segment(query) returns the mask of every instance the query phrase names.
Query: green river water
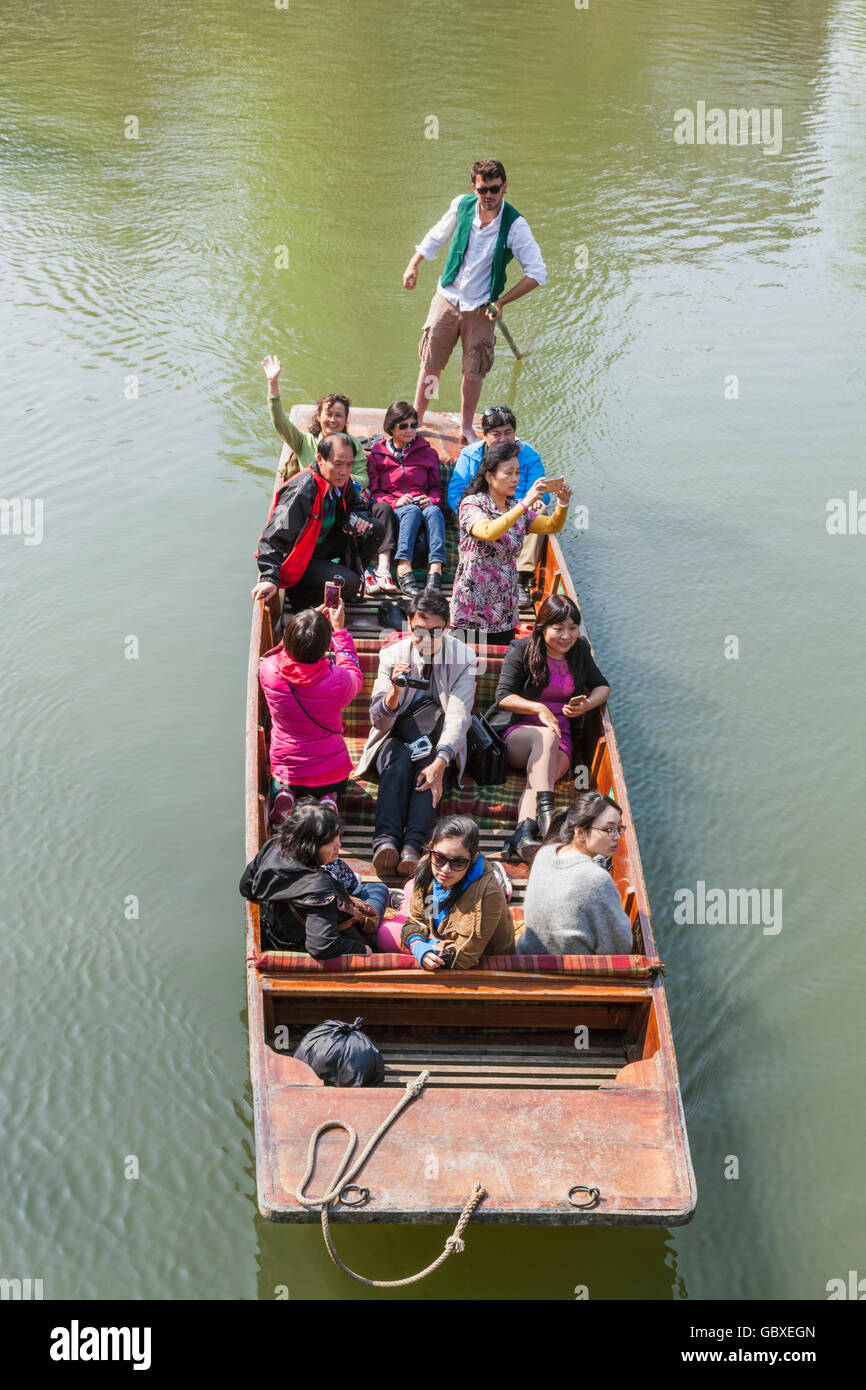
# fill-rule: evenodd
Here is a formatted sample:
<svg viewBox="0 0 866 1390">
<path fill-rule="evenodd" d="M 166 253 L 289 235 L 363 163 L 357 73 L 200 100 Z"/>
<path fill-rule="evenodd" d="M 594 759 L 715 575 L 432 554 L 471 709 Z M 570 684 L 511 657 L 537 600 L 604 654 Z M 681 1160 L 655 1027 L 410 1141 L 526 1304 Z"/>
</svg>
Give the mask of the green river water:
<svg viewBox="0 0 866 1390">
<path fill-rule="evenodd" d="M 256 1214 L 243 969 L 243 715 L 254 545 L 266 510 L 279 443 L 266 416 L 262 355 L 280 353 L 286 404 L 336 389 L 369 406 L 410 394 L 434 269 L 407 295 L 400 277 L 413 248 L 484 154 L 498 154 L 547 260 L 549 283 L 510 311 L 509 325 L 531 351 L 518 368 L 501 345 L 481 403 L 513 402 L 522 434 L 565 471 L 591 522 L 564 542 L 611 700 L 662 955 L 700 1203 L 694 1222 L 681 1230 L 470 1228 L 466 1253 L 404 1297 L 571 1299 L 582 1284 L 593 1298 L 825 1298 L 828 1279 L 866 1270 L 863 1182 L 863 671 L 866 535 L 828 531 L 828 502 L 865 499 L 863 326 L 866 321 L 866 9 L 856 0 L 636 0 L 367 4 L 223 0 L 73 5 L 2 3 L 2 475 L 0 687 L 3 733 L 0 911 L 1 1276 L 43 1279 L 45 1298 L 272 1299 L 386 1297 L 350 1284 L 327 1260 L 318 1227 L 272 1227 Z M 338 1243 L 347 1262 L 380 1279 L 420 1269 L 441 1247 L 443 1228 L 342 1227 Z M 781 892 L 783 925 L 685 925 L 675 921 L 675 893 L 698 884 Z M 779 144 L 677 144 L 675 112 L 699 106 L 780 111 Z M 456 409 L 460 376 L 452 362 L 435 405 Z"/>
</svg>

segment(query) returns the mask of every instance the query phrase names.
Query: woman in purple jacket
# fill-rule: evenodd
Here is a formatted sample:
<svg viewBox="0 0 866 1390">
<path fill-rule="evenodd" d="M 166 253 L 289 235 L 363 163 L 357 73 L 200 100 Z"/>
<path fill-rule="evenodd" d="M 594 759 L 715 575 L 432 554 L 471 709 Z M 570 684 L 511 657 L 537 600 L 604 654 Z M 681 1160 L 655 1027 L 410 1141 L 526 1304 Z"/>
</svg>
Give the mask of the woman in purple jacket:
<svg viewBox="0 0 866 1390">
<path fill-rule="evenodd" d="M 270 760 L 274 797 L 270 824 L 279 825 L 290 813 L 298 796 L 313 795 L 337 810 L 336 796 L 343 788 L 353 765 L 343 734 L 342 711 L 358 694 L 364 683 L 352 637 L 345 627 L 345 609 L 342 600 L 336 608 L 308 609 L 293 615 L 286 626 L 281 645 L 265 655 L 259 665 L 259 678 L 271 715 Z"/>
<path fill-rule="evenodd" d="M 401 591 L 410 597 L 422 591 L 412 571 L 412 558 L 416 540 L 422 524 L 426 527 L 429 551 L 428 587 L 439 589 L 445 556 L 445 522 L 440 506 L 442 492 L 439 456 L 427 440 L 418 434 L 418 419 L 414 407 L 405 401 L 398 401 L 389 406 L 384 419 L 385 439 L 376 441 L 368 453 L 368 468 L 374 515 L 385 523 L 385 535 L 376 572 L 365 576 L 365 593 L 394 592 L 389 572 L 391 553 L 396 549 L 398 583 Z"/>
</svg>

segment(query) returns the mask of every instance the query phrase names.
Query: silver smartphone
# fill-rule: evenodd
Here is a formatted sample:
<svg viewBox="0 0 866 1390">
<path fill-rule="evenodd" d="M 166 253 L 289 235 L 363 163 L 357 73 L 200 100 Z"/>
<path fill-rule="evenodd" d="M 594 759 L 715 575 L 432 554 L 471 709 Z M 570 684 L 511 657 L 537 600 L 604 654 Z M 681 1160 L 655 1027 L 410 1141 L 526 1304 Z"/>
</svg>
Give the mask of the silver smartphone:
<svg viewBox="0 0 866 1390">
<path fill-rule="evenodd" d="M 411 760 L 416 761 L 428 756 L 432 751 L 433 746 L 429 736 L 423 735 L 414 741 L 407 744 Z"/>
</svg>

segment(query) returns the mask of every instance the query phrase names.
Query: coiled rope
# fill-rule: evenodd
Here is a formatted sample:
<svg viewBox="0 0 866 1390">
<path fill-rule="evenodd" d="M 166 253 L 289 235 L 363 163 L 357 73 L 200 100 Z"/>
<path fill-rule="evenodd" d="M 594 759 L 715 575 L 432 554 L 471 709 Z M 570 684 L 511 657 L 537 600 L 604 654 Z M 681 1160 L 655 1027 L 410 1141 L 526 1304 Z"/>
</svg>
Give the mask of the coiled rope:
<svg viewBox="0 0 866 1390">
<path fill-rule="evenodd" d="M 345 1265 L 334 1247 L 329 1225 L 328 1210 L 335 1201 L 342 1201 L 344 1206 L 359 1206 L 369 1199 L 370 1190 L 354 1183 L 376 1145 L 403 1111 L 422 1091 L 430 1075 L 426 1069 L 408 1084 L 393 1110 L 378 1127 L 353 1164 L 352 1159 L 357 1143 L 357 1133 L 351 1125 L 340 1120 L 328 1120 L 319 1125 L 312 1135 L 309 1144 L 306 1170 L 296 1190 L 297 1201 L 309 1209 L 319 1208 L 325 1245 L 333 1262 L 347 1276 L 364 1285 L 381 1288 L 398 1288 L 418 1282 L 434 1272 L 453 1253 L 461 1253 L 465 1248 L 463 1233 L 474 1212 L 486 1193 L 481 1183 L 476 1182 L 451 1235 L 446 1239 L 443 1251 L 433 1263 L 418 1273 L 402 1279 L 387 1281 L 369 1279 L 354 1272 Z M 333 1129 L 343 1130 L 348 1136 L 347 1146 L 329 1189 L 320 1197 L 310 1197 L 304 1194 L 315 1168 L 319 1137 Z M 358 1194 L 351 1202 L 343 1194 L 352 1190 Z"/>
</svg>

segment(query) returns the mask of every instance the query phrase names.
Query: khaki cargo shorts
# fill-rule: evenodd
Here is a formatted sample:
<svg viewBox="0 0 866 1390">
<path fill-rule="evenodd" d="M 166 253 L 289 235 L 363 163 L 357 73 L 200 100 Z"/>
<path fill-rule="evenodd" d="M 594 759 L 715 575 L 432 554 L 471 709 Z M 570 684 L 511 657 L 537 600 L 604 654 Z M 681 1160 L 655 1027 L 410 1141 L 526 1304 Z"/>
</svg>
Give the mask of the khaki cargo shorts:
<svg viewBox="0 0 866 1390">
<path fill-rule="evenodd" d="M 438 374 L 443 371 L 459 339 L 462 344 L 462 376 L 475 379 L 484 378 L 493 366 L 495 325 L 486 315 L 484 305 L 470 311 L 462 311 L 455 307 L 437 291 L 433 297 L 419 345 L 419 355 L 423 370 Z"/>
</svg>

